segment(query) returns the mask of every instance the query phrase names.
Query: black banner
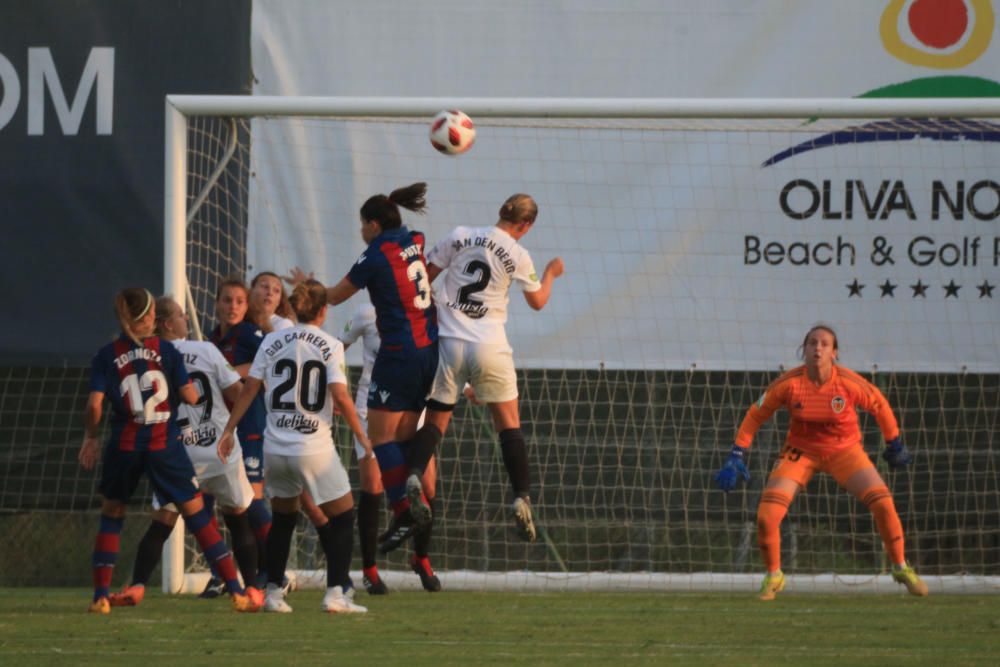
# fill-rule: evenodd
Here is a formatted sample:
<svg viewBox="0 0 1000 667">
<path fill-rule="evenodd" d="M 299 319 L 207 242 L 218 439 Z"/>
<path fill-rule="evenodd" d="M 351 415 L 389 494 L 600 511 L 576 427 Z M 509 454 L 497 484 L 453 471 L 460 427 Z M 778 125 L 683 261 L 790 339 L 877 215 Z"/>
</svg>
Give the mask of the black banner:
<svg viewBox="0 0 1000 667">
<path fill-rule="evenodd" d="M 158 294 L 163 288 L 163 222 L 164 96 L 169 93 L 206 94 L 249 94 L 251 82 L 250 51 L 251 0 L 176 0 L 151 3 L 128 0 L 7 0 L 0 26 L 0 244 L 0 276 L 5 294 L 8 325 L 0 330 L 0 365 L 88 363 L 91 354 L 119 329 L 113 313 L 113 295 L 124 286 L 144 286 Z"/>
</svg>

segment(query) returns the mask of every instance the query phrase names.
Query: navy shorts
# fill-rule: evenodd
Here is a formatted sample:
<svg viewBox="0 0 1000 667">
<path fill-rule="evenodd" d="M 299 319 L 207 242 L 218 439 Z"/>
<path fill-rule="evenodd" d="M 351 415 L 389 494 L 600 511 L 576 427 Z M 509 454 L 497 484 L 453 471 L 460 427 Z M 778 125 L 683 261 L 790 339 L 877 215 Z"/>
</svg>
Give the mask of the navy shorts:
<svg viewBox="0 0 1000 667">
<path fill-rule="evenodd" d="M 436 342 L 430 346 L 415 350 L 387 350 L 383 348 L 379 350 L 373 367 L 367 402 L 369 410 L 385 410 L 395 412 L 406 411 L 421 412 L 424 408 L 437 370 L 438 358 L 438 346 Z"/>
<path fill-rule="evenodd" d="M 105 447 L 99 491 L 106 499 L 126 502 L 131 498 L 143 474 L 147 476 L 155 493 L 160 498 L 179 505 L 193 499 L 198 492 L 198 485 L 194 469 L 179 439 L 175 445 L 169 445 L 164 449 L 152 451 L 122 451 L 112 445 Z"/>
</svg>

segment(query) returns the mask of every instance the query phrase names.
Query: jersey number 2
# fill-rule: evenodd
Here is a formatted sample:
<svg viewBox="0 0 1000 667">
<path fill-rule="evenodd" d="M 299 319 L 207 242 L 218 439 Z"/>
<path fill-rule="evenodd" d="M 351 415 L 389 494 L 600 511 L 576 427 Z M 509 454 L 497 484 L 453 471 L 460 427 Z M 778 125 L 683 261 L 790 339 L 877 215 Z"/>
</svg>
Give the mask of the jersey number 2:
<svg viewBox="0 0 1000 667">
<path fill-rule="evenodd" d="M 155 409 L 168 398 L 169 390 L 166 378 L 160 370 L 148 370 L 140 377 L 134 374 L 130 374 L 123 379 L 120 386 L 120 393 L 126 401 L 135 421 L 145 425 L 161 423 L 169 420 L 171 411 L 159 411 Z M 142 390 L 150 390 L 155 388 L 155 393 L 143 403 L 142 396 Z"/>
</svg>

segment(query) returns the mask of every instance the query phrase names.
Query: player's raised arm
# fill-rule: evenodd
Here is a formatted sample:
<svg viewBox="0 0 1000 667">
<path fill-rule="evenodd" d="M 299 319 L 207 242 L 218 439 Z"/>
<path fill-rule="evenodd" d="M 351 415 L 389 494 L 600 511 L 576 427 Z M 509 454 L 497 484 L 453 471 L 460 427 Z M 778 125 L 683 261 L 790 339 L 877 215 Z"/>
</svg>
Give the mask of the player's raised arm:
<svg viewBox="0 0 1000 667">
<path fill-rule="evenodd" d="M 540 282 L 541 288 L 532 292 L 524 292 L 524 296 L 530 307 L 537 311 L 541 310 L 547 303 L 551 294 L 552 287 L 554 280 L 562 275 L 564 271 L 564 264 L 562 258 L 556 257 L 547 264 Z"/>
<path fill-rule="evenodd" d="M 257 395 L 263 383 L 260 379 L 248 376 L 244 380 L 244 384 L 237 400 L 233 407 L 221 438 L 218 443 L 217 449 L 220 460 L 225 463 L 235 446 L 233 434 L 240 419 L 244 416 Z"/>
</svg>

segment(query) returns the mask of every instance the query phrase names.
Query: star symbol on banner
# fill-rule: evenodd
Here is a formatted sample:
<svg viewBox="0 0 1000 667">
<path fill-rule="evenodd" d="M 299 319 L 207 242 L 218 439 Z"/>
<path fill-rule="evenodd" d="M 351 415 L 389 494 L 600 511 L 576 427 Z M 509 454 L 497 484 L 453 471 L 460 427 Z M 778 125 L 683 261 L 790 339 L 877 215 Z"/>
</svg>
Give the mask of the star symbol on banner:
<svg viewBox="0 0 1000 667">
<path fill-rule="evenodd" d="M 958 298 L 958 292 L 961 288 L 961 285 L 957 285 L 953 279 L 947 284 L 942 286 L 946 293 L 945 298 L 953 297 Z"/>
<path fill-rule="evenodd" d="M 894 298 L 894 290 L 899 286 L 891 283 L 888 278 L 883 284 L 879 285 L 881 292 L 881 297 L 890 296 L 888 297 Z"/>
<path fill-rule="evenodd" d="M 913 292 L 913 297 L 915 298 L 919 296 L 926 299 L 926 292 L 929 286 L 922 283 L 922 282 L 919 278 L 916 284 L 909 285 Z"/>
<path fill-rule="evenodd" d="M 980 285 L 976 285 L 980 293 L 978 298 L 984 298 L 984 297 L 992 299 L 992 292 L 996 286 L 991 284 L 986 280 Z"/>
<path fill-rule="evenodd" d="M 855 296 L 861 297 L 862 296 L 861 292 L 865 286 L 864 284 L 860 284 L 856 278 L 855 278 L 853 282 L 849 284 L 845 285 L 849 290 L 849 298 Z"/>
</svg>

